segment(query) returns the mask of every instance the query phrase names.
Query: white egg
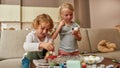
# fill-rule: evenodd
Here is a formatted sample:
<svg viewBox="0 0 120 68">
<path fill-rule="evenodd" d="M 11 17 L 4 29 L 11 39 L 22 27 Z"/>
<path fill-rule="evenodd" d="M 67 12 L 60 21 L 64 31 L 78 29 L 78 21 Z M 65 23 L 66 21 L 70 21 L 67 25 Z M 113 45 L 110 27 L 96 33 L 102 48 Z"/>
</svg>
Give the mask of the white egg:
<svg viewBox="0 0 120 68">
<path fill-rule="evenodd" d="M 100 57 L 95 57 L 95 61 L 98 62 L 100 61 Z"/>
<path fill-rule="evenodd" d="M 89 59 L 88 63 L 91 64 L 95 63 L 95 58 L 89 58 Z"/>
<path fill-rule="evenodd" d="M 74 27 L 74 30 L 77 31 L 78 31 L 78 27 Z"/>
<path fill-rule="evenodd" d="M 84 57 L 84 61 L 87 63 L 89 59 L 88 57 Z"/>
<path fill-rule="evenodd" d="M 49 54 L 53 54 L 52 50 L 51 52 L 50 50 Z"/>
<path fill-rule="evenodd" d="M 95 58 L 95 56 L 90 55 L 89 58 Z"/>
</svg>

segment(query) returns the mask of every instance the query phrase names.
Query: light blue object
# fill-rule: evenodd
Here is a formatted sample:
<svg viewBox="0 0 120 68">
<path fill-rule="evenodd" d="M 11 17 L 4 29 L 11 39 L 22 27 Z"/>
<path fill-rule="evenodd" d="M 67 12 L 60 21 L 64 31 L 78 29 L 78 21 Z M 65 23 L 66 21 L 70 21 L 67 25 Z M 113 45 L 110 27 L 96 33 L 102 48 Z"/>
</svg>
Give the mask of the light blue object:
<svg viewBox="0 0 120 68">
<path fill-rule="evenodd" d="M 67 60 L 67 64 L 66 62 L 67 66 L 67 68 L 81 68 L 81 62 L 78 60 Z"/>
<path fill-rule="evenodd" d="M 60 68 L 64 68 L 64 63 L 60 63 Z"/>
</svg>

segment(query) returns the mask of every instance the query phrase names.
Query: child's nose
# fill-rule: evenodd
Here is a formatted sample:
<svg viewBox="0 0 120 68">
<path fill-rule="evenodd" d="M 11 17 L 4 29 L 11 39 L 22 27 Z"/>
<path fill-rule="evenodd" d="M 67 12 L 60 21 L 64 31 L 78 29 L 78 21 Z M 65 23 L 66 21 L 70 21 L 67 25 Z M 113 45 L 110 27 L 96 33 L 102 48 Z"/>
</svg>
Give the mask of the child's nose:
<svg viewBox="0 0 120 68">
<path fill-rule="evenodd" d="M 45 30 L 44 28 L 43 33 L 46 34 L 47 32 L 46 28 Z"/>
<path fill-rule="evenodd" d="M 72 17 L 73 16 L 68 16 L 68 19 L 71 19 Z"/>
</svg>

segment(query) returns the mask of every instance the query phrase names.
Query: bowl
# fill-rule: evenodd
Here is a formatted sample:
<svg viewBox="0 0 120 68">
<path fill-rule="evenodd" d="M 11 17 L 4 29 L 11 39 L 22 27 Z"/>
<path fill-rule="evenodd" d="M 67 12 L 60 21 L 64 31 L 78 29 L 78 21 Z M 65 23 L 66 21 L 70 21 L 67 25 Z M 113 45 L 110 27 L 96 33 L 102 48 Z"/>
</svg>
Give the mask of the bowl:
<svg viewBox="0 0 120 68">
<path fill-rule="evenodd" d="M 97 56 L 89 55 L 90 56 L 85 56 L 83 57 L 83 61 L 88 64 L 94 64 L 102 62 L 104 59 L 105 58 L 101 56 Z"/>
</svg>

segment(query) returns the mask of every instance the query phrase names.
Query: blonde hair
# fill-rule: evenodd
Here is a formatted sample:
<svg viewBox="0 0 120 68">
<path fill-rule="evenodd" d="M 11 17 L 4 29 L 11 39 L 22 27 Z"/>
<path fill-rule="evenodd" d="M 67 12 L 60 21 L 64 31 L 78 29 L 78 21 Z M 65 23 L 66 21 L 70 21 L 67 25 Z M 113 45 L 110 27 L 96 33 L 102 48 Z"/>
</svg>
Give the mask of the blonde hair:
<svg viewBox="0 0 120 68">
<path fill-rule="evenodd" d="M 68 3 L 64 3 L 60 5 L 59 8 L 59 15 L 60 17 L 62 9 L 67 8 L 72 11 L 74 11 L 74 9 L 72 5 L 73 4 Z M 58 18 L 62 19 L 61 18 L 61 17 Z"/>
<path fill-rule="evenodd" d="M 49 31 L 51 31 L 54 26 L 53 21 L 49 15 L 47 14 L 40 14 L 42 15 L 38 15 L 33 21 L 32 26 L 34 29 L 37 29 L 40 24 L 45 22 L 48 23 L 49 23 L 50 27 Z"/>
</svg>

